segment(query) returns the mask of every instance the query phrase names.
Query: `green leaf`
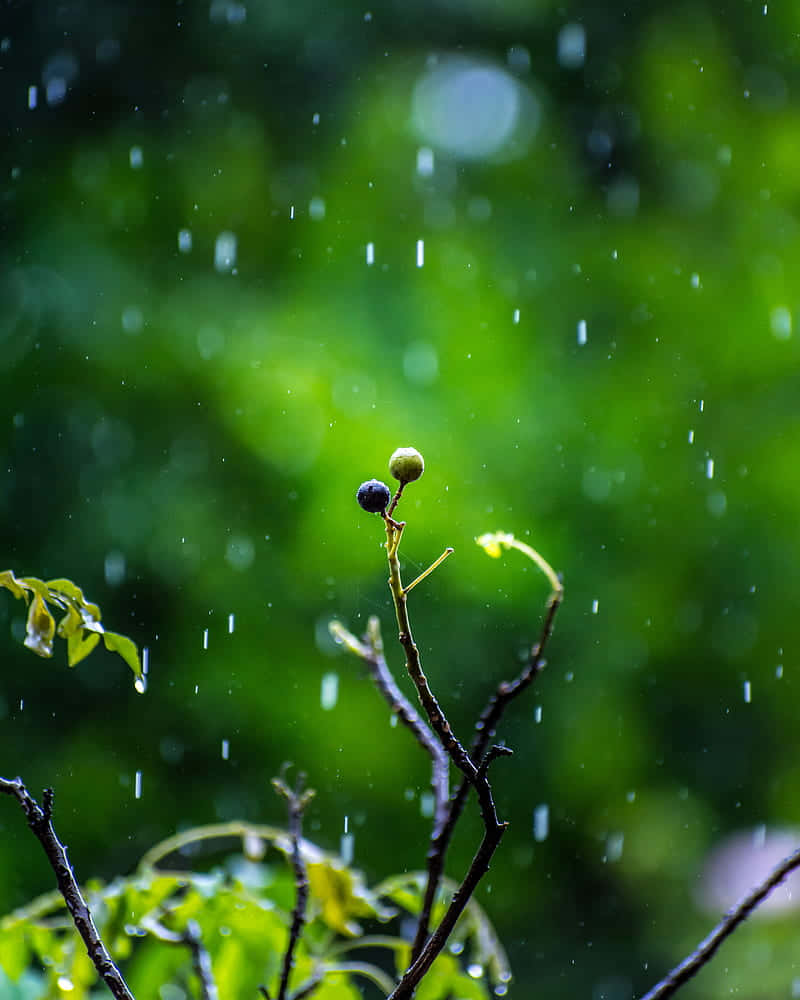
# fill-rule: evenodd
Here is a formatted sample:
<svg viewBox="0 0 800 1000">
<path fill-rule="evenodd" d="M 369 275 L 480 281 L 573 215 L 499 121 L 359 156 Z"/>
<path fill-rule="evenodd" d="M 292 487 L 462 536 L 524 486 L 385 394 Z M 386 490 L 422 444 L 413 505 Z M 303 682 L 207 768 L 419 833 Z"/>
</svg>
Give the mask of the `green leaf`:
<svg viewBox="0 0 800 1000">
<path fill-rule="evenodd" d="M 28 588 L 23 581 L 17 579 L 11 570 L 0 572 L 0 586 L 9 590 L 15 598 L 21 598 L 28 599 Z"/>
<path fill-rule="evenodd" d="M 68 664 L 71 668 L 75 666 L 91 653 L 98 643 L 100 639 L 100 635 L 95 632 L 90 632 L 84 635 L 83 631 L 70 633 L 67 638 Z"/>
<path fill-rule="evenodd" d="M 103 631 L 103 640 L 106 648 L 110 651 L 116 652 L 122 657 L 132 670 L 138 679 L 142 677 L 142 669 L 137 646 L 132 640 L 125 636 L 114 632 Z"/>
<path fill-rule="evenodd" d="M 34 596 L 29 608 L 24 645 L 41 657 L 51 657 L 53 652 L 53 642 L 56 626 L 54 619 L 41 595 L 37 592 Z"/>
<path fill-rule="evenodd" d="M 71 580 L 64 578 L 58 578 L 46 582 L 46 586 L 51 592 L 55 592 L 63 596 L 81 608 L 90 619 L 100 622 L 101 618 L 101 612 L 99 606 L 86 600 L 81 589 Z"/>
</svg>

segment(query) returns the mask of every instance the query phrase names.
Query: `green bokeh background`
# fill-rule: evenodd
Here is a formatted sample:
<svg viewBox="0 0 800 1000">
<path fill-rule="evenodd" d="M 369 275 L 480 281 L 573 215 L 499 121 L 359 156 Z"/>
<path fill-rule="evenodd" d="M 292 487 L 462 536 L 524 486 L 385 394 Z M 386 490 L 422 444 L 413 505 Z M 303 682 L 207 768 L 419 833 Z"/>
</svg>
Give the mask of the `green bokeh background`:
<svg viewBox="0 0 800 1000">
<path fill-rule="evenodd" d="M 355 663 L 329 644 L 325 622 L 337 615 L 357 630 L 376 612 L 392 634 L 380 522 L 355 506 L 357 484 L 384 473 L 392 449 L 411 443 L 425 454 L 427 470 L 403 503 L 408 578 L 452 544 L 456 554 L 413 594 L 411 611 L 426 669 L 456 729 L 465 735 L 494 684 L 513 673 L 539 628 L 547 583 L 519 556 L 491 562 L 472 542 L 484 530 L 514 531 L 564 572 L 566 594 L 544 675 L 529 698 L 511 708 L 501 734 L 517 752 L 494 766 L 499 810 L 512 826 L 479 894 L 507 947 L 517 976 L 509 995 L 620 1000 L 644 991 L 695 944 L 716 918 L 697 907 L 695 885 L 710 852 L 734 831 L 800 824 L 798 710 L 800 442 L 800 292 L 800 7 L 794 4 L 469 2 L 461 5 L 212 3 L 10 3 L 0 26 L 3 142 L 0 151 L 1 570 L 76 579 L 110 625 L 150 649 L 150 690 L 138 697 L 120 660 L 98 651 L 73 672 L 21 649 L 22 610 L 9 596 L 0 600 L 0 773 L 56 787 L 58 826 L 81 876 L 127 872 L 151 843 L 187 825 L 237 817 L 274 823 L 283 813 L 268 781 L 287 758 L 303 768 L 318 791 L 306 832 L 326 848 L 336 848 L 347 815 L 358 863 L 371 879 L 422 865 L 429 822 L 419 814 L 428 768 Z M 488 155 L 454 154 L 435 127 L 421 132 L 412 107 L 419 80 L 454 57 L 473 61 L 520 98 L 517 136 Z M 792 996 L 797 927 L 791 915 L 752 922 L 684 996 Z M 0 815 L 0 910 L 50 887 L 50 874 L 10 801 Z M 449 873 L 462 872 L 480 832 L 472 815 L 456 843 Z M 569 24 L 584 28 L 585 58 L 558 57 Z M 214 261 L 219 235 L 236 234 L 235 262 Z M 322 677 L 339 676 L 336 708 L 320 706 Z M 548 805 L 549 836 L 534 842 L 532 811 Z M 450 113 L 471 138 L 472 104 L 455 102 Z"/>
</svg>

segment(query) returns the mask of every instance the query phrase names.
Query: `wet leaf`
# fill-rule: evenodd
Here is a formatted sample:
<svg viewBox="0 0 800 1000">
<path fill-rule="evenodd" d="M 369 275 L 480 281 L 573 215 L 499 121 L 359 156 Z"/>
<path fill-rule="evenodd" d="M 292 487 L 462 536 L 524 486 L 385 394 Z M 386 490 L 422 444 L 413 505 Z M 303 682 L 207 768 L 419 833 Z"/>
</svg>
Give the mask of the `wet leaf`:
<svg viewBox="0 0 800 1000">
<path fill-rule="evenodd" d="M 0 572 L 0 586 L 9 590 L 15 598 L 28 600 L 28 589 L 24 583 L 16 578 L 11 570 Z"/>
<path fill-rule="evenodd" d="M 24 645 L 41 657 L 51 657 L 53 652 L 53 642 L 56 626 L 55 621 L 40 593 L 35 593 L 29 608 Z"/>
<path fill-rule="evenodd" d="M 122 657 L 132 670 L 138 679 L 142 677 L 142 669 L 137 646 L 132 640 L 125 636 L 113 632 L 103 631 L 103 640 L 106 648 L 110 651 L 116 652 Z"/>
</svg>

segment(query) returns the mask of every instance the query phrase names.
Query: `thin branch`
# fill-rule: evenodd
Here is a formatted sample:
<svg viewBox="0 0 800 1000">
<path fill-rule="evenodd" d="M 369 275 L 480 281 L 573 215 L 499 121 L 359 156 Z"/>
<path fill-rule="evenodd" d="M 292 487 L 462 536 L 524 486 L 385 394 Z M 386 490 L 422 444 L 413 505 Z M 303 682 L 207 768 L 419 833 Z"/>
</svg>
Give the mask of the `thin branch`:
<svg viewBox="0 0 800 1000">
<path fill-rule="evenodd" d="M 753 889 L 734 906 L 717 926 L 697 947 L 692 953 L 677 966 L 660 982 L 641 998 L 641 1000 L 662 1000 L 673 995 L 681 987 L 692 978 L 710 961 L 721 944 L 760 904 L 770 893 L 789 874 L 800 866 L 800 847 L 778 864 L 760 884 Z"/>
<path fill-rule="evenodd" d="M 554 619 L 563 598 L 563 589 L 559 582 L 559 589 L 552 591 L 547 604 L 544 622 L 538 639 L 531 649 L 526 664 L 518 676 L 511 682 L 501 682 L 476 723 L 475 734 L 470 749 L 470 755 L 473 761 L 479 761 L 483 756 L 501 718 L 509 704 L 529 686 L 541 671 L 544 665 L 544 650 L 552 634 Z M 456 825 L 464 808 L 471 783 L 464 776 L 456 789 L 450 802 L 446 821 L 432 838 L 427 857 L 428 880 L 426 886 L 420 918 L 412 951 L 412 958 L 417 958 L 421 952 L 428 934 L 430 916 L 443 873 L 446 854 Z"/>
<path fill-rule="evenodd" d="M 428 576 L 446 559 L 455 551 L 452 547 L 447 547 L 444 551 L 430 566 L 419 575 L 409 584 L 403 589 L 406 595 L 416 586 Z"/>
<path fill-rule="evenodd" d="M 376 615 L 368 619 L 367 632 L 363 641 L 358 639 L 338 621 L 332 621 L 329 625 L 329 630 L 336 641 L 364 660 L 373 681 L 396 717 L 410 730 L 419 744 L 432 759 L 432 773 L 431 784 L 434 795 L 434 834 L 438 834 L 446 820 L 449 795 L 449 756 L 418 712 L 398 687 L 385 658 L 379 620 Z"/>
<path fill-rule="evenodd" d="M 366 638 L 369 644 L 369 655 L 365 659 L 374 683 L 395 714 L 412 733 L 432 759 L 432 774 L 431 783 L 434 794 L 434 833 L 438 832 L 446 820 L 449 795 L 449 757 L 429 727 L 399 688 L 385 660 L 379 619 L 372 615 L 368 622 Z"/>
<path fill-rule="evenodd" d="M 98 932 L 89 909 L 83 897 L 67 857 L 66 849 L 57 837 L 52 823 L 53 789 L 45 789 L 41 807 L 29 793 L 20 777 L 11 780 L 0 778 L 0 791 L 16 798 L 26 817 L 29 827 L 40 842 L 55 874 L 58 886 L 77 930 L 84 942 L 88 954 L 99 974 L 117 1000 L 135 1000 L 121 973 L 113 961 Z"/>
<path fill-rule="evenodd" d="M 450 725 L 430 687 L 422 668 L 418 649 L 413 639 L 407 608 L 407 597 L 402 583 L 397 552 L 405 523 L 394 522 L 388 515 L 385 519 L 387 539 L 386 547 L 390 571 L 389 585 L 393 599 L 399 631 L 399 640 L 405 652 L 407 670 L 415 686 L 430 723 L 440 742 L 454 763 L 470 782 L 474 782 L 478 769 L 463 746 L 454 734 Z"/>
<path fill-rule="evenodd" d="M 141 926 L 158 940 L 170 944 L 189 947 L 192 958 L 192 967 L 199 980 L 201 1000 L 218 1000 L 219 994 L 214 977 L 209 953 L 203 944 L 201 928 L 195 920 L 188 920 L 185 930 L 179 932 L 168 929 L 156 916 L 145 916 L 141 922 Z"/>
<path fill-rule="evenodd" d="M 498 820 L 491 794 L 491 790 L 484 772 L 476 784 L 485 827 L 484 836 L 465 877 L 455 894 L 444 916 L 417 958 L 408 968 L 387 1000 L 409 1000 L 421 980 L 444 948 L 448 938 L 483 876 L 489 869 L 491 859 L 498 846 L 508 824 Z"/>
<path fill-rule="evenodd" d="M 445 751 L 464 776 L 464 783 L 472 785 L 476 791 L 485 830 L 481 844 L 460 887 L 456 892 L 439 925 L 416 955 L 426 932 L 430 910 L 421 912 L 415 944 L 412 948 L 412 962 L 390 996 L 390 1000 L 405 1000 L 412 996 L 418 984 L 442 950 L 454 926 L 486 871 L 508 825 L 498 819 L 487 774 L 488 759 L 476 763 L 457 738 L 430 687 L 422 668 L 418 649 L 413 639 L 407 608 L 407 590 L 403 588 L 397 552 L 405 525 L 385 515 L 386 545 L 390 573 L 389 582 L 399 629 L 399 640 L 406 654 L 406 666 L 431 725 Z M 444 853 L 433 861 L 444 866 Z M 439 833 L 435 833 L 431 842 L 438 842 Z"/>
<path fill-rule="evenodd" d="M 314 795 L 313 790 L 303 790 L 304 778 L 303 774 L 299 774 L 294 789 L 290 788 L 282 778 L 287 766 L 285 764 L 280 777 L 271 780 L 277 792 L 286 799 L 291 843 L 291 861 L 294 873 L 296 898 L 292 916 L 289 939 L 283 960 L 277 1000 L 287 1000 L 288 981 L 294 964 L 295 951 L 300 939 L 306 918 L 306 910 L 309 893 L 309 883 L 307 871 L 300 847 L 302 836 L 302 819 L 304 811 Z"/>
</svg>

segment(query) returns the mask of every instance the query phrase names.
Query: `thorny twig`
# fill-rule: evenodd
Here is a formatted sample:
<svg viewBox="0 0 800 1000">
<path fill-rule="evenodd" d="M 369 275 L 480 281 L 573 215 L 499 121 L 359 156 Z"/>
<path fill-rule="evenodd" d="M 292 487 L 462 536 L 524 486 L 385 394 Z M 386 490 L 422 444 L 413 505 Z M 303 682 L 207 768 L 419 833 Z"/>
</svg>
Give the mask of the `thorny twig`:
<svg viewBox="0 0 800 1000">
<path fill-rule="evenodd" d="M 77 930 L 86 945 L 88 954 L 99 974 L 117 1000 L 135 1000 L 121 973 L 113 961 L 98 932 L 68 860 L 65 848 L 56 835 L 52 822 L 53 790 L 49 788 L 44 790 L 41 807 L 28 792 L 20 777 L 11 780 L 0 778 L 0 791 L 16 798 L 26 817 L 28 825 L 41 844 L 55 874 L 58 886 Z"/>
<path fill-rule="evenodd" d="M 699 972 L 701 968 L 710 961 L 723 941 L 747 918 L 785 877 L 800 866 L 800 847 L 779 863 L 759 885 L 754 888 L 731 909 L 717 926 L 697 947 L 692 953 L 678 965 L 660 982 L 641 998 L 641 1000 L 664 1000 L 672 995 Z"/>
</svg>

